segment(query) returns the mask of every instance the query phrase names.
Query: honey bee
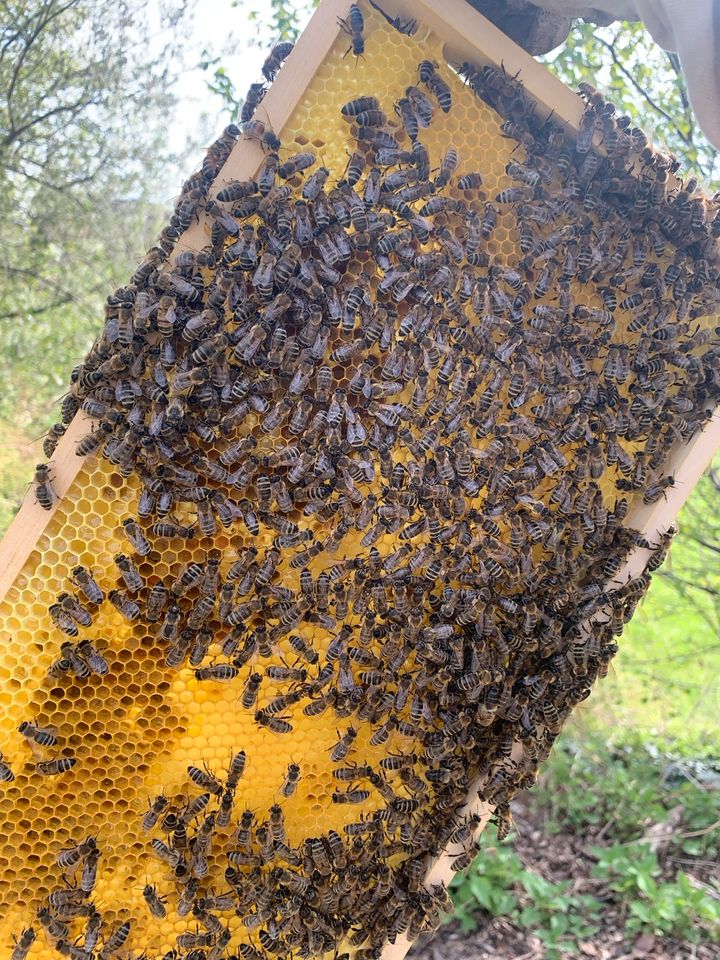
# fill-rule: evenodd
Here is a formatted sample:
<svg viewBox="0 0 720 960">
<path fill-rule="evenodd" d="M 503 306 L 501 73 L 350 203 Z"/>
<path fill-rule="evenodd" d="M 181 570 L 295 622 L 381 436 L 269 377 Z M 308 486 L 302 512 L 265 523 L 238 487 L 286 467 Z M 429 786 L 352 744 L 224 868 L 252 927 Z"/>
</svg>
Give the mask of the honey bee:
<svg viewBox="0 0 720 960">
<path fill-rule="evenodd" d="M 284 822 L 284 817 L 282 809 L 279 805 L 275 804 L 270 807 L 269 828 L 271 839 L 276 843 L 285 843 L 286 837 Z"/>
<path fill-rule="evenodd" d="M 258 173 L 257 178 L 258 190 L 262 197 L 267 197 L 273 189 L 279 164 L 279 158 L 277 153 L 273 152 L 267 155 Z"/>
<path fill-rule="evenodd" d="M 238 845 L 246 850 L 250 850 L 252 835 L 252 826 L 255 814 L 249 810 L 245 810 L 241 816 L 236 838 Z"/>
<path fill-rule="evenodd" d="M 441 189 L 449 184 L 456 170 L 459 161 L 458 152 L 454 147 L 449 147 L 444 154 L 440 164 L 440 169 L 435 181 L 435 189 Z"/>
<path fill-rule="evenodd" d="M 80 604 L 74 596 L 63 592 L 58 595 L 57 601 L 62 610 L 75 621 L 78 625 L 87 627 L 92 624 L 92 617 L 89 611 L 85 607 Z"/>
<path fill-rule="evenodd" d="M 111 960 L 124 945 L 130 933 L 131 925 L 131 921 L 125 921 L 115 929 L 106 941 L 100 953 L 100 960 Z"/>
<path fill-rule="evenodd" d="M 13 949 L 10 960 L 26 960 L 29 952 L 36 938 L 35 930 L 30 926 L 22 931 L 19 938 L 15 940 Z"/>
<path fill-rule="evenodd" d="M 16 778 L 11 768 L 5 759 L 3 754 L 0 750 L 0 782 L 11 782 Z"/>
<path fill-rule="evenodd" d="M 44 776 L 56 776 L 67 772 L 74 767 L 77 761 L 75 757 L 65 757 L 47 761 L 38 761 L 35 768 L 40 775 Z"/>
<path fill-rule="evenodd" d="M 204 770 L 191 765 L 187 768 L 189 777 L 194 784 L 214 795 L 219 796 L 223 790 L 222 783 L 207 769 Z"/>
<path fill-rule="evenodd" d="M 196 679 L 202 681 L 210 680 L 219 681 L 228 681 L 233 679 L 238 675 L 239 671 L 238 667 L 229 663 L 220 663 L 210 665 L 196 669 L 195 674 Z"/>
<path fill-rule="evenodd" d="M 77 646 L 77 651 L 87 664 L 91 673 L 98 677 L 103 677 L 109 672 L 110 667 L 107 661 L 90 640 L 82 640 Z"/>
<path fill-rule="evenodd" d="M 479 189 L 482 185 L 482 175 L 478 172 L 471 172 L 464 175 L 458 180 L 457 185 L 460 190 L 474 190 Z"/>
<path fill-rule="evenodd" d="M 184 950 L 192 950 L 196 948 L 210 947 L 215 943 L 216 935 L 214 932 L 199 933 L 186 933 L 178 935 L 176 942 L 179 949 Z"/>
<path fill-rule="evenodd" d="M 244 751 L 238 751 L 232 758 L 229 767 L 226 783 L 226 788 L 234 793 L 245 769 L 246 755 Z"/>
<path fill-rule="evenodd" d="M 56 859 L 57 864 L 65 870 L 70 870 L 87 857 L 98 847 L 94 837 L 86 837 L 83 841 L 75 846 L 65 850 L 61 850 Z"/>
<path fill-rule="evenodd" d="M 418 26 L 418 20 L 412 19 L 405 20 L 399 16 L 394 18 L 390 17 L 374 0 L 369 0 L 370 5 L 380 13 L 388 23 L 396 29 L 400 33 L 404 35 L 411 36 L 416 33 Z"/>
<path fill-rule="evenodd" d="M 167 915 L 167 910 L 165 904 L 167 898 L 159 896 L 155 887 L 149 884 L 145 884 L 143 891 L 143 897 L 152 916 L 159 919 L 164 919 Z"/>
<path fill-rule="evenodd" d="M 340 112 L 345 118 L 354 118 L 368 111 L 375 110 L 380 110 L 380 102 L 375 96 L 369 95 L 363 95 L 343 105 Z"/>
<path fill-rule="evenodd" d="M 150 528 L 152 535 L 159 538 L 170 539 L 177 538 L 191 540 L 196 536 L 194 528 L 176 523 L 162 522 L 156 522 Z"/>
<path fill-rule="evenodd" d="M 403 127 L 411 142 L 417 141 L 419 133 L 419 125 L 418 118 L 410 102 L 407 98 L 400 98 L 395 105 L 396 111 L 400 117 Z"/>
<path fill-rule="evenodd" d="M 241 111 L 241 122 L 244 126 L 251 120 L 257 108 L 264 97 L 266 90 L 265 84 L 261 82 L 251 84 L 246 94 Z"/>
<path fill-rule="evenodd" d="M 312 646 L 302 637 L 295 635 L 290 635 L 289 641 L 296 653 L 303 657 L 309 664 L 313 665 L 318 662 L 319 656 Z M 301 586 L 303 594 L 307 594 L 309 596 L 314 595 L 314 587 L 312 583 L 308 592 L 306 588 L 302 588 L 302 581 L 303 573 L 301 573 Z M 303 572 L 312 580 L 308 570 Z"/>
<path fill-rule="evenodd" d="M 53 917 L 48 908 L 44 907 L 40 907 L 37 911 L 36 915 L 47 936 L 55 940 L 64 940 L 69 932 L 69 926 L 65 923 Z"/>
<path fill-rule="evenodd" d="M 346 52 L 344 56 L 347 56 L 351 51 L 356 58 L 363 55 L 365 49 L 364 38 L 364 19 L 362 13 L 358 4 L 352 3 L 347 18 L 338 18 L 338 24 L 344 33 L 351 37 L 351 44 Z"/>
<path fill-rule="evenodd" d="M 290 763 L 284 780 L 280 789 L 283 796 L 287 798 L 293 796 L 297 788 L 297 785 L 300 779 L 300 766 L 294 763 Z"/>
<path fill-rule="evenodd" d="M 47 609 L 55 626 L 68 636 L 74 637 L 78 637 L 78 628 L 75 621 L 63 608 L 59 603 L 54 603 Z"/>
<path fill-rule="evenodd" d="M 433 94 L 437 100 L 443 112 L 448 113 L 452 107 L 452 96 L 450 88 L 446 82 L 440 76 L 436 69 L 436 65 L 428 61 L 424 61 L 420 64 L 419 71 L 421 80 Z"/>
<path fill-rule="evenodd" d="M 324 188 L 331 173 L 326 166 L 321 166 L 308 178 L 303 187 L 302 192 L 302 196 L 305 200 L 312 201 L 316 201 Z"/>
<path fill-rule="evenodd" d="M 292 51 L 294 44 L 288 41 L 281 41 L 274 46 L 265 60 L 262 69 L 262 73 L 268 83 L 271 83 L 275 78 L 282 65 Z"/>
<path fill-rule="evenodd" d="M 210 800 L 210 793 L 203 793 L 189 802 L 179 817 L 179 823 L 183 826 L 187 827 L 192 821 L 200 817 L 204 812 L 207 807 Z"/>
<path fill-rule="evenodd" d="M 291 668 L 286 666 L 274 665 L 270 665 L 265 671 L 267 676 L 271 679 L 277 681 L 282 681 L 287 680 L 296 681 L 302 683 L 307 679 L 307 670 L 304 668 Z"/>
<path fill-rule="evenodd" d="M 36 502 L 45 510 L 51 510 L 59 498 L 52 486 L 50 478 L 50 467 L 46 464 L 38 464 L 35 468 L 35 476 L 34 478 Z"/>
<path fill-rule="evenodd" d="M 277 175 L 282 179 L 288 179 L 296 174 L 306 169 L 314 164 L 316 160 L 315 154 L 310 151 L 302 151 L 291 156 L 277 167 Z"/>
<path fill-rule="evenodd" d="M 133 518 L 128 518 L 122 521 L 122 525 L 126 536 L 129 541 L 138 554 L 142 556 L 146 556 L 150 553 L 151 547 L 142 529 L 137 522 Z"/>
<path fill-rule="evenodd" d="M 643 503 L 650 504 L 656 502 L 665 494 L 666 490 L 675 485 L 675 480 L 673 476 L 666 476 L 648 484 L 643 495 Z"/>
<path fill-rule="evenodd" d="M 123 616 L 126 620 L 133 621 L 139 619 L 141 611 L 139 604 L 130 598 L 123 592 L 117 589 L 108 592 L 108 599 Z"/>
<path fill-rule="evenodd" d="M 362 803 L 370 797 L 370 790 L 354 789 L 347 791 L 333 791 L 331 798 L 333 803 L 342 804 L 353 804 Z"/>
<path fill-rule="evenodd" d="M 39 727 L 28 721 L 22 721 L 18 727 L 18 731 L 29 740 L 43 747 L 49 747 L 54 746 L 57 742 L 57 738 L 55 733 L 51 729 Z"/>
<path fill-rule="evenodd" d="M 171 667 L 178 667 L 183 664 L 193 644 L 195 636 L 195 630 L 185 627 L 174 640 L 165 657 L 165 663 Z"/>
<path fill-rule="evenodd" d="M 256 672 L 252 672 L 249 676 L 246 682 L 241 699 L 241 705 L 246 709 L 250 709 L 255 705 L 262 680 L 262 675 Z"/>
<path fill-rule="evenodd" d="M 331 749 L 330 754 L 332 762 L 340 762 L 346 758 L 351 748 L 353 743 L 357 736 L 357 732 L 351 725 Z"/>
<path fill-rule="evenodd" d="M 162 813 L 167 809 L 169 802 L 167 798 L 163 795 L 158 795 L 150 805 L 148 811 L 143 815 L 142 824 L 142 829 L 147 832 L 153 829 Z"/>
<path fill-rule="evenodd" d="M 182 617 L 180 607 L 176 604 L 172 604 L 167 611 L 159 631 L 159 637 L 165 641 L 171 641 L 175 640 L 178 634 Z"/>
<path fill-rule="evenodd" d="M 268 715 L 265 711 L 260 710 L 255 713 L 255 720 L 261 726 L 265 727 L 274 733 L 281 734 L 289 733 L 292 729 L 292 724 L 285 718 Z"/>
<path fill-rule="evenodd" d="M 54 423 L 51 427 L 47 434 L 43 440 L 43 454 L 48 460 L 54 455 L 57 445 L 67 429 L 66 425 L 62 423 Z"/>
<path fill-rule="evenodd" d="M 114 557 L 114 561 L 119 568 L 127 590 L 133 593 L 142 589 L 145 585 L 144 580 L 137 570 L 131 558 L 122 554 L 118 554 Z"/>
</svg>

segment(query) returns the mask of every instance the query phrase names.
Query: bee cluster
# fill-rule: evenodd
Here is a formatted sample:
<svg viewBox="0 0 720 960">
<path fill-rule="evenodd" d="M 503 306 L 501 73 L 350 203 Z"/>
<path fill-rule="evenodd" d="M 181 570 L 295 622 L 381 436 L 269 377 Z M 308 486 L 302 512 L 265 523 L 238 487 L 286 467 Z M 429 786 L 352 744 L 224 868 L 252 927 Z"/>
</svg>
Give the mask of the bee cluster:
<svg viewBox="0 0 720 960">
<path fill-rule="evenodd" d="M 474 820 L 458 814 L 476 777 L 506 833 L 512 795 L 531 785 L 567 715 L 606 671 L 620 633 L 668 548 L 670 534 L 652 545 L 624 522 L 632 504 L 658 500 L 674 479 L 661 473 L 672 445 L 690 439 L 720 395 L 720 337 L 707 319 L 718 310 L 720 211 L 689 182 L 675 181 L 676 162 L 658 152 L 592 88 L 583 87 L 586 109 L 578 137 L 536 113 L 520 82 L 493 68 L 460 68 L 469 87 L 499 114 L 503 136 L 516 143 L 504 188 L 487 197 L 481 169 L 461 167 L 459 151 L 450 143 L 435 169 L 423 132 L 453 108 L 453 83 L 428 59 L 392 110 L 368 93 L 341 108 L 354 146 L 339 179 L 307 149 L 281 158 L 281 140 L 254 115 L 266 83 L 251 86 L 243 119 L 245 135 L 261 140 L 267 153 L 255 179 L 210 189 L 241 130 L 229 127 L 185 186 L 169 226 L 128 285 L 109 297 L 104 330 L 75 375 L 62 420 L 81 408 L 99 424 L 78 446 L 80 456 L 99 450 L 123 475 L 141 480 L 137 516 L 122 523 L 129 551 L 116 557 L 117 587 L 106 594 L 83 566 L 71 572 L 79 595 L 61 594 L 49 614 L 66 636 L 51 676 L 104 676 L 109 666 L 94 644 L 76 639 L 106 598 L 128 622 L 152 625 L 164 649 L 166 668 L 193 671 L 198 684 L 237 683 L 238 707 L 279 737 L 291 733 L 297 718 L 333 714 L 340 729 L 329 758 L 336 786 L 328 802 L 358 807 L 358 818 L 339 831 L 290 843 L 281 802 L 262 820 L 233 808 L 245 754 L 235 753 L 224 782 L 202 767 L 187 770 L 197 794 L 182 807 L 159 795 L 142 821 L 156 855 L 167 867 L 173 903 L 148 884 L 144 896 L 151 916 L 192 916 L 203 932 L 180 934 L 174 955 L 216 960 L 232 940 L 228 918 L 240 917 L 249 941 L 238 946 L 242 959 L 318 955 L 349 943 L 363 960 L 378 957 L 385 941 L 435 927 L 448 900 L 444 888 L 423 885 L 429 863 L 450 840 L 466 846 L 453 865 L 461 870 L 472 860 Z M 169 540 L 207 544 L 207 560 L 185 564 L 165 581 L 144 575 L 143 564 Z M 174 242 L 200 211 L 210 217 L 209 242 L 201 251 L 170 257 Z M 643 575 L 622 585 L 608 585 L 636 545 L 654 551 Z M 342 24 L 358 57 L 364 49 L 362 13 L 355 3 Z M 510 223 L 518 241 L 514 261 L 496 256 L 495 234 Z M 356 740 L 361 727 L 387 755 L 375 765 L 360 754 Z M 212 545 L 223 530 L 245 543 L 231 558 Z M 279 793 L 291 797 L 304 769 L 293 763 Z M 270 55 L 263 74 L 271 82 L 288 50 Z M 270 683 L 274 697 L 259 709 L 258 692 Z M 13 772 L 0 757 L 0 781 Z M 218 868 L 228 888 L 217 891 Z"/>
</svg>

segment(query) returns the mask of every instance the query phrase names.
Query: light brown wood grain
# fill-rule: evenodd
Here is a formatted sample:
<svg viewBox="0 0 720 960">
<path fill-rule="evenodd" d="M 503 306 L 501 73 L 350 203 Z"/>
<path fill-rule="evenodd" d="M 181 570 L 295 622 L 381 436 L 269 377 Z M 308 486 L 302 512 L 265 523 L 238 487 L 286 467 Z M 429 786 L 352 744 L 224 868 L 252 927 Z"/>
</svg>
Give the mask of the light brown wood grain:
<svg viewBox="0 0 720 960">
<path fill-rule="evenodd" d="M 445 43 L 445 56 L 455 65 L 467 60 L 476 66 L 488 64 L 504 70 L 511 76 L 517 75 L 539 108 L 541 115 L 552 112 L 557 121 L 578 129 L 583 110 L 582 100 L 541 63 L 533 58 L 465 0 L 389 0 L 380 3 L 384 11 L 392 17 L 399 16 L 405 19 L 415 18 L 420 24 L 419 36 L 427 26 Z"/>
<path fill-rule="evenodd" d="M 67 496 L 78 472 L 84 464 L 84 458 L 76 456 L 75 450 L 78 441 L 92 430 L 95 423 L 83 414 L 78 413 L 59 442 L 54 455 L 50 461 L 52 486 L 58 497 L 51 510 L 45 510 L 37 503 L 33 485 L 29 488 L 22 505 L 9 527 L 0 545 L 0 602 L 2 600 L 25 563 L 32 549 L 61 504 L 63 498 Z M 32 466 L 28 465 L 28 474 L 32 474 Z"/>
</svg>

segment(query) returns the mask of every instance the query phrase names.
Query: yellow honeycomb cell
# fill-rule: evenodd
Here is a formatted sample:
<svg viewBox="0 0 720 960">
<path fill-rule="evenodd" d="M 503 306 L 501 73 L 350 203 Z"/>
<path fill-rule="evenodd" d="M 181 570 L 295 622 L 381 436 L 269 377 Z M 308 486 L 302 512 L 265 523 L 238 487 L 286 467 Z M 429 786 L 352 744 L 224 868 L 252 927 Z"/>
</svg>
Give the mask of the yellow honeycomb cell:
<svg viewBox="0 0 720 960">
<path fill-rule="evenodd" d="M 254 715 L 290 687 L 265 675 L 251 709 L 241 705 L 252 672 L 302 662 L 285 633 L 272 647 L 271 656 L 256 656 L 228 681 L 200 680 L 186 660 L 177 669 L 166 665 L 168 645 L 159 638 L 160 622 L 129 621 L 108 601 L 93 609 L 92 625 L 79 631 L 108 663 L 106 676 L 49 673 L 66 639 L 47 612 L 61 591 L 79 592 L 68 578 L 78 564 L 91 570 L 105 595 L 116 588 L 128 592 L 113 559 L 118 552 L 134 554 L 121 522 L 136 515 L 140 483 L 97 455 L 88 456 L 0 608 L 0 750 L 16 779 L 0 784 L 0 816 L 6 830 L 0 863 L 0 943 L 7 944 L 35 919 L 38 908 L 80 872 L 60 869 L 57 854 L 93 836 L 101 853 L 91 898 L 102 914 L 104 944 L 125 921 L 132 924 L 127 947 L 155 960 L 174 948 L 177 936 L 197 930 L 197 917 L 180 909 L 182 889 L 166 863 L 152 851 L 150 840 L 168 841 L 169 830 L 143 831 L 142 819 L 159 794 L 178 812 L 203 792 L 187 777 L 190 765 L 225 780 L 232 756 L 245 750 L 247 764 L 234 796 L 232 824 L 216 829 L 199 893 L 214 896 L 227 889 L 225 873 L 241 813 L 252 811 L 256 826 L 281 801 L 288 845 L 302 849 L 304 841 L 342 829 L 385 809 L 388 801 L 376 790 L 361 804 L 334 804 L 332 792 L 359 786 L 334 779 L 330 752 L 351 723 L 358 731 L 346 762 L 378 767 L 382 760 L 432 749 L 432 742 L 395 729 L 384 740 L 377 737 L 378 724 L 359 723 L 355 715 L 338 716 L 331 708 L 310 718 L 298 706 L 287 709 L 294 729 L 282 735 L 256 723 Z M 481 172 L 482 188 L 463 192 L 454 184 L 443 195 L 464 199 L 480 220 L 500 192 L 516 185 L 505 168 L 518 157 L 518 142 L 500 130 L 503 119 L 443 62 L 441 41 L 422 26 L 415 37 L 400 35 L 378 13 L 364 10 L 366 57 L 358 62 L 346 54 L 348 37 L 341 33 L 279 135 L 285 145 L 315 143 L 319 160 L 339 179 L 349 161 L 351 128 L 339 111 L 345 102 L 370 93 L 379 99 L 399 139 L 404 136 L 392 105 L 417 78 L 419 60 L 435 60 L 452 93 L 453 107 L 447 114 L 436 108 L 431 125 L 420 133 L 436 172 L 449 144 L 459 151 L 458 173 Z M 153 538 L 149 555 L 133 557 L 144 583 L 142 600 L 156 583 L 170 584 L 190 563 L 206 564 L 211 551 L 219 551 L 223 577 L 242 549 L 254 544 L 263 558 L 278 533 L 263 521 L 256 536 L 239 520 L 209 536 Z M 520 258 L 517 219 L 513 204 L 498 204 L 498 223 L 483 248 L 496 269 L 514 268 Z M 311 558 L 306 565 L 314 577 L 368 552 L 359 532 L 352 531 L 338 545 L 336 552 Z M 255 435 L 258 455 L 268 456 L 293 441 L 286 429 L 263 431 L 263 414 L 249 414 L 237 436 Z M 341 623 L 301 622 L 292 630 L 324 659 Z M 558 527 L 566 525 L 559 509 L 547 507 L 559 482 L 550 475 L 537 484 L 523 523 L 551 512 Z M 228 950 L 250 943 L 264 951 L 258 932 L 230 910 L 220 916 L 232 935 Z M 348 260 L 345 277 L 368 277 L 368 289 L 377 297 L 382 278 L 365 251 Z M 224 662 L 223 644 L 231 630 L 212 614 L 212 637 L 201 666 Z M 30 744 L 16 729 L 24 719 L 58 732 L 52 749 Z M 297 550 L 282 555 L 272 583 L 300 591 L 300 570 L 290 563 Z M 572 278 L 567 289 L 575 306 L 604 307 L 597 289 Z M 585 509 L 607 514 L 620 500 L 616 483 L 607 475 L 597 478 L 601 502 Z M 330 357 L 344 337 L 335 329 L 325 351 L 337 385 L 347 390 L 353 370 Z M 496 396 L 505 417 L 530 416 L 537 397 L 514 405 L 506 383 Z M 614 342 L 637 341 L 631 311 L 616 309 Z M 497 756 L 488 752 L 467 776 L 483 771 L 495 789 L 503 784 Z M 74 756 L 75 767 L 60 776 L 39 776 L 35 763 Z M 166 899 L 167 917 L 152 917 L 142 896 L 147 883 Z M 57 956 L 52 939 L 40 931 L 27 957 L 42 960 Z M 291 514 L 300 529 L 324 539 L 324 521 L 296 510 Z M 485 735 L 482 721 L 471 730 L 458 729 L 459 749 L 471 750 Z M 386 780 L 402 803 L 424 802 L 392 772 Z M 384 561 L 403 543 L 395 533 L 384 533 L 374 545 Z M 283 798 L 280 791 L 290 764 L 299 764 L 301 776 L 293 797 Z M 374 481 L 361 484 L 363 497 L 385 497 L 386 482 L 376 473 Z M 195 512 L 186 504 L 161 520 L 192 525 Z M 536 567 L 549 561 L 551 551 L 534 541 L 527 552 Z M 67 942 L 83 936 L 85 916 L 68 920 Z M 514 535 L 509 518 L 497 517 L 498 537 L 506 544 Z M 502 664 L 518 655 L 517 636 L 509 629 Z M 411 404 L 415 378 L 391 398 L 393 403 Z M 447 829 L 417 818 L 418 828 L 447 840 Z M 617 407 L 630 406 L 633 378 L 618 390 Z M 467 510 L 482 513 L 488 493 L 467 497 Z M 534 622 L 520 639 L 539 645 L 543 628 Z M 387 850 L 386 862 L 395 866 L 406 854 L 400 845 Z M 489 450 L 489 438 L 479 437 L 473 454 L 480 462 Z M 641 484 L 625 496 L 630 509 L 644 499 Z M 534 762 L 549 744 L 533 749 L 526 739 L 523 754 Z M 186 617 L 199 597 L 193 592 L 179 602 Z M 341 618 L 355 632 L 364 620 L 355 612 Z M 410 727 L 419 725 L 410 703 L 400 711 Z M 362 859 L 363 840 L 356 842 L 349 876 Z M 408 448 L 393 449 L 394 463 L 409 463 Z M 519 457 L 533 444 L 522 436 L 515 441 Z M 554 306 L 556 289 L 532 303 Z M 543 723 L 554 734 L 561 724 L 548 713 Z M 646 448 L 640 438 L 625 451 L 629 457 Z M 382 639 L 373 638 L 367 649 L 382 653 Z M 693 319 L 709 331 L 714 322 L 701 315 Z M 413 547 L 429 544 L 433 537 L 424 531 Z M 559 208 L 555 227 L 566 226 L 567 215 Z M 208 455 L 219 455 L 225 444 L 208 445 Z M 602 373 L 602 364 L 592 359 L 588 372 Z M 451 820 L 456 808 L 432 811 Z M 665 267 L 675 254 L 671 249 L 659 260 Z M 509 587 L 502 599 L 518 606 Z M 424 434 L 416 428 L 412 442 L 422 443 Z M 481 545 L 473 544 L 473 558 L 483 555 Z M 557 169 L 553 189 L 563 192 Z M 421 668 L 417 659 L 410 663 L 409 674 Z M 420 880 L 409 891 L 419 898 Z M 526 719 L 519 709 L 515 729 Z"/>
</svg>

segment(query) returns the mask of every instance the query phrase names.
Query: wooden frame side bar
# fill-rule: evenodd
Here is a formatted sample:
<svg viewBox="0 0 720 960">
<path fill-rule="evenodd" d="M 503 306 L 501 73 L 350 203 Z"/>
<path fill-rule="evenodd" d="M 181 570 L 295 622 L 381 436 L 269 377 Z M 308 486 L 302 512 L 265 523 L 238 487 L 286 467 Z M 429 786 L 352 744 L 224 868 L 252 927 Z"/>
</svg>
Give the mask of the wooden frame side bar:
<svg viewBox="0 0 720 960">
<path fill-rule="evenodd" d="M 640 531 L 641 535 L 651 544 L 655 544 L 669 530 L 692 491 L 720 447 L 720 408 L 717 408 L 708 422 L 687 444 L 677 445 L 670 455 L 662 473 L 674 477 L 674 485 L 666 490 L 664 495 L 656 503 L 638 505 L 628 518 L 629 525 Z M 620 586 L 635 577 L 641 575 L 652 551 L 641 547 L 636 547 L 609 586 Z"/>
<path fill-rule="evenodd" d="M 337 20 L 347 14 L 348 3 L 343 0 L 322 0 L 270 88 L 253 116 L 275 132 L 281 131 L 300 102 L 306 90 L 336 39 L 340 30 Z M 211 186 L 208 197 L 214 198 L 219 190 L 231 180 L 245 180 L 253 177 L 261 165 L 265 156 L 259 141 L 241 137 Z M 201 216 L 198 221 L 188 228 L 177 242 L 171 260 L 184 250 L 198 251 L 206 244 L 210 222 L 208 216 Z"/>
<path fill-rule="evenodd" d="M 37 503 L 33 486 L 29 489 L 21 507 L 11 523 L 0 544 L 0 603 L 14 582 L 39 538 L 60 505 L 86 459 L 76 455 L 75 450 L 77 443 L 92 430 L 95 422 L 79 411 L 61 439 L 51 460 L 51 483 L 58 497 L 51 510 L 45 510 Z"/>
</svg>

